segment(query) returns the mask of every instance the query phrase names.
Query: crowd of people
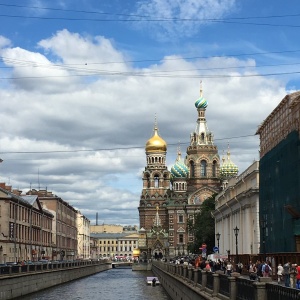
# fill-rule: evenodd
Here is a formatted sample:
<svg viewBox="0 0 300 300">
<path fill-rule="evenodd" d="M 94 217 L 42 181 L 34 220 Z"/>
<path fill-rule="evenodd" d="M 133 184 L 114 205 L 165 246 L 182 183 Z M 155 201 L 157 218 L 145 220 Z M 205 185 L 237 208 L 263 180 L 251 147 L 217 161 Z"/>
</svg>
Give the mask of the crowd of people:
<svg viewBox="0 0 300 300">
<path fill-rule="evenodd" d="M 230 262 L 232 261 L 219 259 L 214 261 L 215 260 L 207 260 L 201 256 L 188 256 L 184 257 L 176 257 L 170 260 L 170 263 L 187 265 L 202 269 L 203 270 L 212 271 L 210 272 L 222 271 L 229 276 L 235 271 L 241 273 L 242 273 L 243 268 L 243 264 L 241 262 L 237 265 L 237 269 L 234 269 L 234 265 Z"/>
<path fill-rule="evenodd" d="M 250 279 L 255 280 L 259 277 L 273 277 L 273 275 L 277 275 L 277 280 L 278 284 L 283 284 L 287 287 L 295 288 L 300 290 L 300 265 L 294 264 L 288 262 L 282 265 L 281 263 L 278 264 L 277 269 L 274 266 L 274 270 L 272 269 L 272 265 L 270 261 L 259 261 L 259 260 L 255 263 L 250 262 L 247 269 L 248 269 Z"/>
<path fill-rule="evenodd" d="M 244 274 L 249 274 L 249 278 L 252 280 L 258 280 L 259 277 L 269 277 L 276 278 L 275 274 L 277 276 L 278 284 L 286 285 L 284 286 L 288 287 L 295 288 L 300 290 L 300 266 L 294 263 L 288 262 L 284 264 L 278 263 L 277 269 L 273 267 L 270 261 L 259 261 L 259 260 L 254 263 L 250 261 L 245 267 L 240 261 L 237 265 L 232 264 L 230 260 L 221 260 L 221 259 L 214 261 L 205 259 L 200 256 L 187 256 L 185 257 L 176 257 L 170 260 L 170 263 L 187 265 L 213 272 L 219 271 L 219 270 L 223 271 L 226 275 L 230 276 L 233 272 L 237 272 L 241 274 L 245 270 Z"/>
</svg>

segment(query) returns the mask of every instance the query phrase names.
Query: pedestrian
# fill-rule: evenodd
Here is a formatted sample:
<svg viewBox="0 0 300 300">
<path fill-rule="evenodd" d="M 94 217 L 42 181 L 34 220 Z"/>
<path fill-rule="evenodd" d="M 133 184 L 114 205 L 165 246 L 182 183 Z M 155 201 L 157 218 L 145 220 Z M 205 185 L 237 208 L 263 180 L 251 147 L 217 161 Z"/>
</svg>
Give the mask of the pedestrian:
<svg viewBox="0 0 300 300">
<path fill-rule="evenodd" d="M 226 266 L 226 272 L 228 276 L 231 276 L 231 271 L 232 273 L 233 266 L 230 261 L 229 261 Z"/>
<path fill-rule="evenodd" d="M 290 286 L 291 288 L 295 288 L 296 282 L 296 278 L 297 272 L 296 267 L 297 269 L 297 264 L 293 264 L 291 265 L 290 276 Z"/>
<path fill-rule="evenodd" d="M 300 289 L 300 266 L 297 266 L 296 269 L 297 273 L 296 278 L 296 289 Z"/>
<path fill-rule="evenodd" d="M 283 269 L 282 264 L 279 263 L 279 264 L 277 268 L 278 283 L 279 285 L 283 280 Z"/>
<path fill-rule="evenodd" d="M 256 264 L 257 272 L 257 276 L 262 277 L 263 276 L 262 271 L 262 269 L 263 263 L 262 263 L 259 261 L 258 260 Z"/>
<path fill-rule="evenodd" d="M 238 272 L 241 274 L 242 273 L 243 265 L 240 261 L 237 266 L 238 268 Z"/>
<path fill-rule="evenodd" d="M 250 280 L 256 280 L 257 278 L 257 272 L 256 265 L 250 261 L 249 268 L 249 276 Z"/>
<path fill-rule="evenodd" d="M 270 276 L 270 272 L 272 271 L 270 266 L 267 262 L 263 262 L 262 269 L 263 278 L 264 277 L 268 277 Z"/>
<path fill-rule="evenodd" d="M 286 262 L 288 263 L 284 264 L 283 268 L 284 274 L 284 279 L 285 285 L 286 287 L 290 287 L 290 262 Z"/>
</svg>

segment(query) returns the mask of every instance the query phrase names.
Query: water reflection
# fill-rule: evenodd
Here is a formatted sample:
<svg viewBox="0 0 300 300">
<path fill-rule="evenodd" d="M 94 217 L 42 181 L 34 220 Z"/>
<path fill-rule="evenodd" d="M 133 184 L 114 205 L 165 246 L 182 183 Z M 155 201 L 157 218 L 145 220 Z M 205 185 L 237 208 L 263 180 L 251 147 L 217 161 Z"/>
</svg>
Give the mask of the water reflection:
<svg viewBox="0 0 300 300">
<path fill-rule="evenodd" d="M 132 268 L 123 268 L 125 269 L 116 268 L 87 277 L 68 283 L 58 286 L 21 298 L 23 300 L 37 300 L 41 299 L 45 300 L 70 299 L 83 300 L 81 299 L 106 300 L 128 300 L 126 299 L 135 300 L 172 300 L 170 298 L 161 286 L 152 287 L 152 286 L 146 284 L 146 276 L 153 276 L 153 272 L 132 271 Z"/>
</svg>

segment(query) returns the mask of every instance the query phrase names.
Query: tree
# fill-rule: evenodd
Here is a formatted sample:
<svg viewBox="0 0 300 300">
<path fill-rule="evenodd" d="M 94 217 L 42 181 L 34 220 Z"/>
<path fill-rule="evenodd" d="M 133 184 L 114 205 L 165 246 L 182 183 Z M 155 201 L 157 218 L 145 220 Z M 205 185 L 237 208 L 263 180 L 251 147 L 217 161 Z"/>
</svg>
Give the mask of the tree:
<svg viewBox="0 0 300 300">
<path fill-rule="evenodd" d="M 212 216 L 211 212 L 215 210 L 215 198 L 216 194 L 208 198 L 201 204 L 200 211 L 199 213 L 195 215 L 194 225 L 193 223 L 194 228 L 191 230 L 194 230 L 195 238 L 195 244 L 201 246 L 204 242 L 207 246 L 208 254 L 210 253 L 215 245 L 215 226 L 214 219 Z"/>
</svg>

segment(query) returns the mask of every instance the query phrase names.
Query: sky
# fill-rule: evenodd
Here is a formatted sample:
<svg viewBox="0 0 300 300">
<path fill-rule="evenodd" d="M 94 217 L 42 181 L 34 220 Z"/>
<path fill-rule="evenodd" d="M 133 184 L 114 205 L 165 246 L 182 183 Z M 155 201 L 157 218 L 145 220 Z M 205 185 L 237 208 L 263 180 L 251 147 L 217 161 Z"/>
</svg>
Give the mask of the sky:
<svg viewBox="0 0 300 300">
<path fill-rule="evenodd" d="M 285 1 L 261 0 L 127 0 L 0 0 L 0 157 L 3 161 L 0 165 L 0 181 L 26 193 L 30 188 L 47 189 L 71 204 L 95 224 L 98 212 L 98 224 L 139 225 L 138 206 L 142 188 L 142 173 L 146 165 L 145 144 L 152 135 L 156 115 L 160 136 L 168 143 L 167 164 L 170 168 L 175 162 L 178 144 L 184 156 L 190 135 L 196 128 L 197 112 L 194 104 L 199 96 L 200 84 L 202 80 L 203 95 L 208 103 L 206 115 L 209 130 L 213 133 L 221 158 L 230 146 L 231 159 L 242 173 L 254 160 L 259 160 L 259 137 L 255 134 L 258 127 L 286 95 L 300 89 L 299 75 L 300 57 L 300 2 L 296 0 Z"/>
</svg>

